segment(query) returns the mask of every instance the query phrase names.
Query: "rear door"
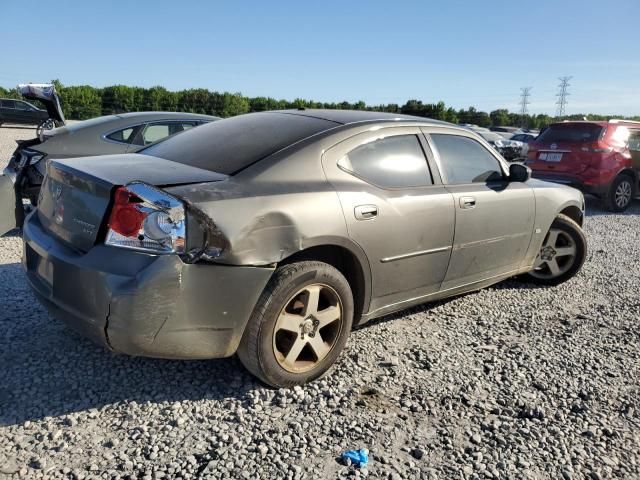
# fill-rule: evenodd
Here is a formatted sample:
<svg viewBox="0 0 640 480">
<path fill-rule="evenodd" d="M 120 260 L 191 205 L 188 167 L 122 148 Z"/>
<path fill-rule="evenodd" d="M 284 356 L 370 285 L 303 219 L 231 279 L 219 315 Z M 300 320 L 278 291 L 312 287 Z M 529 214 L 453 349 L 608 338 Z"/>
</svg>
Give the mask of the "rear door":
<svg viewBox="0 0 640 480">
<path fill-rule="evenodd" d="M 371 310 L 438 291 L 445 275 L 453 239 L 454 225 L 453 197 L 432 174 L 425 154 L 428 147 L 418 127 L 394 127 L 358 134 L 328 149 L 323 156 L 323 166 L 329 180 L 337 190 L 350 236 L 366 252 L 372 271 L 372 293 Z"/>
<path fill-rule="evenodd" d="M 473 135 L 454 130 L 440 129 L 424 129 L 435 155 L 446 188 L 453 196 L 455 208 L 455 235 L 450 263 L 442 287 L 446 290 L 474 283 L 516 270 L 520 267 L 528 249 L 532 234 L 535 216 L 535 198 L 532 189 L 524 183 L 507 181 L 505 167 L 493 152 Z"/>
</svg>

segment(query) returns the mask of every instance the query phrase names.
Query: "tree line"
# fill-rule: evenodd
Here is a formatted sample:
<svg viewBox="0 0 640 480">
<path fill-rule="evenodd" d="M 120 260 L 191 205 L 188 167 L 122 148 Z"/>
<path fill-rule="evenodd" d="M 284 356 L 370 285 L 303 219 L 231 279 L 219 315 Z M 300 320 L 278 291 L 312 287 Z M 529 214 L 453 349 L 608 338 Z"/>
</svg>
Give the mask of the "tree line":
<svg viewBox="0 0 640 480">
<path fill-rule="evenodd" d="M 514 126 L 535 129 L 543 128 L 558 119 L 545 114 L 522 115 L 505 109 L 498 109 L 488 112 L 478 110 L 472 106 L 466 109 L 457 109 L 446 106 L 444 102 L 424 103 L 420 100 L 411 99 L 402 105 L 394 104 L 368 105 L 361 101 L 354 103 L 346 102 L 320 102 L 298 98 L 293 101 L 268 97 L 246 97 L 239 93 L 219 92 L 200 88 L 172 91 L 160 86 L 147 88 L 119 85 L 97 88 L 87 85 L 65 86 L 59 80 L 54 80 L 66 119 L 82 120 L 104 115 L 136 111 L 177 111 L 206 114 L 223 117 L 228 117 L 251 112 L 298 108 L 346 109 L 391 112 L 426 117 L 449 122 L 474 124 L 482 127 L 499 126 Z M 576 120 L 603 120 L 625 117 L 612 115 L 574 114 L 562 118 Z M 17 91 L 0 87 L 0 98 L 19 98 Z M 630 119 L 640 120 L 639 116 Z"/>
</svg>

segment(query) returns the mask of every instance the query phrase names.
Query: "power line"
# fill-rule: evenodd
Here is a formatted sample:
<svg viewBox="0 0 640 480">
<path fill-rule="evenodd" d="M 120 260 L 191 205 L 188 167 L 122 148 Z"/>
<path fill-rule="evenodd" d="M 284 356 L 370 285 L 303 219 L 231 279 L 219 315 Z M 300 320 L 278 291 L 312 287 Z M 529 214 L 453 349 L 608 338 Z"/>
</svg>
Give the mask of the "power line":
<svg viewBox="0 0 640 480">
<path fill-rule="evenodd" d="M 555 103 L 558 105 L 556 115 L 559 120 L 565 115 L 565 111 L 567 103 L 567 96 L 570 95 L 568 91 L 569 84 L 569 80 L 571 80 L 572 76 L 565 76 L 559 78 L 560 82 L 559 88 L 559 92 L 556 96 L 558 97 L 558 101 Z"/>
<path fill-rule="evenodd" d="M 521 90 L 520 111 L 522 126 L 526 126 L 526 117 L 528 113 L 528 104 L 530 103 L 529 98 L 531 94 L 532 87 L 522 87 Z"/>
</svg>

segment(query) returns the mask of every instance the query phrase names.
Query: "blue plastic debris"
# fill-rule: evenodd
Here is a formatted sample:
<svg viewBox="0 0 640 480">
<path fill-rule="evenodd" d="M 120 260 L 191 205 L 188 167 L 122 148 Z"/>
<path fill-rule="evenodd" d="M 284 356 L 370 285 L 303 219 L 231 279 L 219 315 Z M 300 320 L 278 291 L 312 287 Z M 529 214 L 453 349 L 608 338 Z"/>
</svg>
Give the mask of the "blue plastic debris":
<svg viewBox="0 0 640 480">
<path fill-rule="evenodd" d="M 367 449 L 361 449 L 359 450 L 349 450 L 343 453 L 341 457 L 343 461 L 350 460 L 351 464 L 358 468 L 365 466 L 368 462 L 368 453 L 369 453 Z"/>
</svg>

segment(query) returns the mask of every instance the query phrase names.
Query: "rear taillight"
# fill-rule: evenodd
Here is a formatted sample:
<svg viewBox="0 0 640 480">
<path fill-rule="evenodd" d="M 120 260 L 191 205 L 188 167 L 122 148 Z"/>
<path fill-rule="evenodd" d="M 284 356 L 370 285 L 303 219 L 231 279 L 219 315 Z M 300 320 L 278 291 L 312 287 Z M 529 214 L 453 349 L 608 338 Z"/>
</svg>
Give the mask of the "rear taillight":
<svg viewBox="0 0 640 480">
<path fill-rule="evenodd" d="M 113 204 L 108 223 L 108 229 L 105 244 L 113 246 L 157 253 L 184 253 L 186 240 L 185 208 L 182 202 L 165 192 L 145 183 L 133 182 L 115 190 L 113 197 Z"/>
</svg>

